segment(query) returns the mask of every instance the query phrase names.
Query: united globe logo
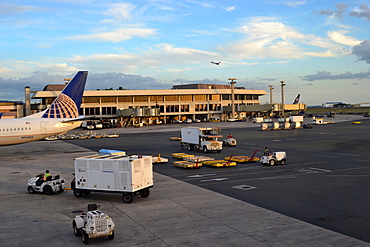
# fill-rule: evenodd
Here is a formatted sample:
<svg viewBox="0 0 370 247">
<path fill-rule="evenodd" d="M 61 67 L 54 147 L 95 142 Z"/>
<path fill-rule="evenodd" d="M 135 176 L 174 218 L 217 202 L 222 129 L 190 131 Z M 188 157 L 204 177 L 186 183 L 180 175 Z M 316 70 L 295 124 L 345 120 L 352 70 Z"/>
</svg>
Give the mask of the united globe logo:
<svg viewBox="0 0 370 247">
<path fill-rule="evenodd" d="M 53 101 L 53 102 L 49 109 L 44 113 L 43 118 L 77 118 L 78 116 L 78 108 L 74 101 L 68 96 L 62 93 Z"/>
</svg>

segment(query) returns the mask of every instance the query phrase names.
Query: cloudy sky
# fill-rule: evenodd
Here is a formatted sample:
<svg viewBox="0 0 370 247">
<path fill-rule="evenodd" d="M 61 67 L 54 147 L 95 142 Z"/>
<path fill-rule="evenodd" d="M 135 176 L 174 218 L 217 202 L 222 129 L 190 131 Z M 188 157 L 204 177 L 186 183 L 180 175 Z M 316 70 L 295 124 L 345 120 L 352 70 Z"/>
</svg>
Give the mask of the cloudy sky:
<svg viewBox="0 0 370 247">
<path fill-rule="evenodd" d="M 90 90 L 122 87 L 126 89 L 169 89 L 173 84 L 204 83 L 227 84 L 230 77 L 237 78 L 237 86 L 243 86 L 249 89 L 263 89 L 269 92 L 268 85 L 274 85 L 273 98 L 275 102 L 281 102 L 279 81 L 284 80 L 286 84 L 284 91 L 286 103 L 291 103 L 297 94 L 301 93 L 301 102 L 311 105 L 318 105 L 328 101 L 342 101 L 350 103 L 370 102 L 370 0 L 335 1 L 329 0 L 227 0 L 133 0 L 129 1 L 97 0 L 2 0 L 0 4 L 0 100 L 24 100 L 24 86 L 30 86 L 32 90 L 41 90 L 48 83 L 63 83 L 63 79 L 74 76 L 80 69 L 90 71 L 86 88 Z M 262 103 L 269 102 L 269 95 L 260 98 Z M 210 61 L 221 62 L 219 66 Z"/>
</svg>

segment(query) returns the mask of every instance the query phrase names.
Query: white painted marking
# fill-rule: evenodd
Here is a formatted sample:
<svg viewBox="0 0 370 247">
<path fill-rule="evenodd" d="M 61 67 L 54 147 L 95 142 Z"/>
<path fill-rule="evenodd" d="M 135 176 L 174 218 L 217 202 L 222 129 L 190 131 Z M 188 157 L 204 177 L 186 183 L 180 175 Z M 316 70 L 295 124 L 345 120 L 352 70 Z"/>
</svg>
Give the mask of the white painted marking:
<svg viewBox="0 0 370 247">
<path fill-rule="evenodd" d="M 307 173 L 316 173 L 319 172 L 314 170 L 308 169 L 303 168 L 303 169 L 298 170 L 298 172 Z"/>
<path fill-rule="evenodd" d="M 325 172 L 331 172 L 331 170 L 329 170 L 318 168 L 308 167 L 310 168 L 305 168 L 298 170 L 299 172 L 306 173 L 310 173 Z"/>
<path fill-rule="evenodd" d="M 251 167 L 239 168 L 236 170 L 244 170 L 253 169 L 257 167 L 255 166 L 249 166 Z"/>
<path fill-rule="evenodd" d="M 296 176 L 283 176 L 281 177 L 271 177 L 259 178 L 259 180 L 263 180 L 276 179 L 285 179 L 296 178 Z"/>
<path fill-rule="evenodd" d="M 213 176 L 217 174 L 204 174 L 202 175 L 198 175 L 186 176 L 189 178 L 198 178 L 202 177 Z"/>
<path fill-rule="evenodd" d="M 305 149 L 298 149 L 301 151 L 314 152 L 320 152 L 316 150 Z"/>
<path fill-rule="evenodd" d="M 232 186 L 232 188 L 243 190 L 250 190 L 258 188 L 257 187 L 246 185 L 240 185 L 236 186 Z"/>
<path fill-rule="evenodd" d="M 310 167 L 309 169 L 320 171 L 327 172 L 331 172 L 331 170 L 327 170 L 318 168 L 314 168 Z"/>
<path fill-rule="evenodd" d="M 227 178 L 213 178 L 215 179 L 202 180 L 199 182 L 204 182 L 217 181 L 217 182 L 220 181 L 229 179 Z"/>
<path fill-rule="evenodd" d="M 362 155 L 351 154 L 345 153 L 338 153 L 338 155 L 342 155 L 349 156 L 361 157 Z"/>
<path fill-rule="evenodd" d="M 327 177 L 370 177 L 370 175 L 327 175 Z"/>
</svg>

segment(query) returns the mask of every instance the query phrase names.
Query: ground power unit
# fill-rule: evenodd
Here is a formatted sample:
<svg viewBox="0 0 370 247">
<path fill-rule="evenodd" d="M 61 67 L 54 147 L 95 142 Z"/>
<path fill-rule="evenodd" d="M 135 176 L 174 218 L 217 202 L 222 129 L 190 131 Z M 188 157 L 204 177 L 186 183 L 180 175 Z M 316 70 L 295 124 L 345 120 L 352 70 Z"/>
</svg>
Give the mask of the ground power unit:
<svg viewBox="0 0 370 247">
<path fill-rule="evenodd" d="M 134 195 L 139 195 L 142 197 L 148 197 L 150 193 L 149 188 L 153 187 L 153 176 L 152 157 L 150 156 L 135 155 L 129 156 L 101 155 L 98 154 L 74 159 L 75 171 L 75 177 L 71 183 L 71 187 L 76 197 L 80 197 L 84 195 L 88 195 L 92 192 L 105 192 L 122 193 L 124 203 L 131 203 Z"/>
</svg>

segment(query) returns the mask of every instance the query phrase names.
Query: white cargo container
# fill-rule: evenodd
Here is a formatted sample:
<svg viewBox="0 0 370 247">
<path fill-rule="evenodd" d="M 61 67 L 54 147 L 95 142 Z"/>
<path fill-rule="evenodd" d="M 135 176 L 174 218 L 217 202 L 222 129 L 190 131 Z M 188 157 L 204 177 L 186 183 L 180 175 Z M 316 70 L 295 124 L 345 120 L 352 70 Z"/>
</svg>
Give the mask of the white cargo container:
<svg viewBox="0 0 370 247">
<path fill-rule="evenodd" d="M 137 155 L 129 156 L 110 156 L 97 154 L 74 159 L 75 171 L 75 177 L 71 183 L 71 187 L 76 197 L 80 197 L 83 195 L 87 195 L 93 192 L 104 192 L 123 193 L 123 201 L 126 203 L 131 203 L 134 195 L 140 195 L 143 197 L 148 197 L 150 193 L 149 188 L 153 187 L 153 179 L 152 156 L 146 156 Z"/>
<path fill-rule="evenodd" d="M 303 116 L 289 116 L 289 120 L 292 122 L 303 122 Z"/>
</svg>

